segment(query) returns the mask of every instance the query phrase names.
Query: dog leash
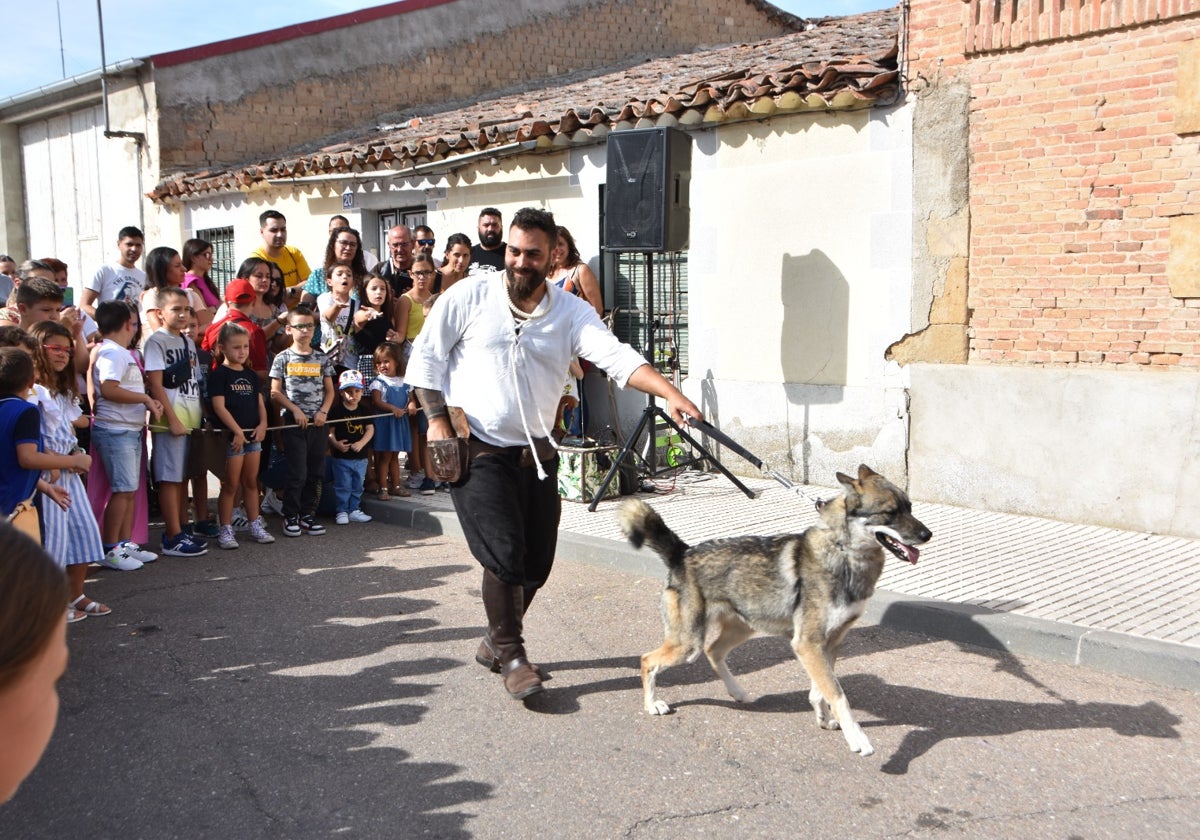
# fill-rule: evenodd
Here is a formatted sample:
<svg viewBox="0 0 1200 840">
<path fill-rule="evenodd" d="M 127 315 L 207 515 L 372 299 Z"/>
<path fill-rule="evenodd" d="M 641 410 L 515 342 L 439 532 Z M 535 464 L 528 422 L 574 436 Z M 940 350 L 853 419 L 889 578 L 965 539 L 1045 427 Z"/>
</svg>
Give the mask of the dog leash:
<svg viewBox="0 0 1200 840">
<path fill-rule="evenodd" d="M 796 484 L 761 460 L 724 433 L 703 419 L 687 417 L 687 424 L 713 438 L 726 447 L 749 462 L 767 476 L 774 479 L 785 488 L 807 500 L 816 503 L 803 489 L 801 485 Z"/>
</svg>

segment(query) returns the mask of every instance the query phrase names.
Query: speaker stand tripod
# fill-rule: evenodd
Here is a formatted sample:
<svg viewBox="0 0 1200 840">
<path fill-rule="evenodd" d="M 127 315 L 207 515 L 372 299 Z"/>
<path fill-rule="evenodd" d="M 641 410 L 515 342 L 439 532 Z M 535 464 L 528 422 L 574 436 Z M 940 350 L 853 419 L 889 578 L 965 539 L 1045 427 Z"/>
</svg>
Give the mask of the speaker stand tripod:
<svg viewBox="0 0 1200 840">
<path fill-rule="evenodd" d="M 684 430 L 668 413 L 658 406 L 654 397 L 650 396 L 637 424 L 614 459 L 611 467 L 596 492 L 588 507 L 588 512 L 594 512 L 617 473 L 621 464 L 627 455 L 632 454 L 638 457 L 634 448 L 642 432 L 649 428 L 649 446 L 648 457 L 643 459 L 652 477 L 661 473 L 656 468 L 656 455 L 655 444 L 657 437 L 657 421 L 661 420 L 666 425 L 673 429 L 701 455 L 692 459 L 689 464 L 709 461 L 739 489 L 750 499 L 756 498 L 754 492 L 749 489 L 720 462 L 716 457 Z"/>
</svg>

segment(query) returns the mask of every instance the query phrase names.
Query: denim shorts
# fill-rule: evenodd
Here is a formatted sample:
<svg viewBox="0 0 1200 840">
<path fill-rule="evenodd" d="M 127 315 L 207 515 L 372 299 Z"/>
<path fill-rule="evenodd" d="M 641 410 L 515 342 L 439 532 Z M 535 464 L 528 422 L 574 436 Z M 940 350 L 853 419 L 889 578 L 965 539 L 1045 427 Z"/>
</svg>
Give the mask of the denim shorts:
<svg viewBox="0 0 1200 840">
<path fill-rule="evenodd" d="M 235 452 L 231 441 L 226 448 L 226 458 L 239 457 L 250 454 L 261 453 L 262 449 L 262 441 L 245 442 L 240 452 Z"/>
<path fill-rule="evenodd" d="M 92 430 L 92 443 L 94 452 L 100 459 L 108 476 L 112 492 L 135 492 L 143 482 L 141 448 L 143 430 L 137 429 L 125 429 L 94 426 Z"/>
<path fill-rule="evenodd" d="M 177 436 L 169 432 L 153 431 L 152 436 L 152 471 L 156 482 L 181 483 L 188 479 L 188 447 L 190 435 Z"/>
</svg>

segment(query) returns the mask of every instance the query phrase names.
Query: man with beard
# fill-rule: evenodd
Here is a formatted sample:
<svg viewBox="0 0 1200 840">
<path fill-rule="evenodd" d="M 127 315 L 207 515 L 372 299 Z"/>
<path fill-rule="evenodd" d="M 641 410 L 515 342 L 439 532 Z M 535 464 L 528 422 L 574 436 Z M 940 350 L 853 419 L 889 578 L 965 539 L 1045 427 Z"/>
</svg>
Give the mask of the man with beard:
<svg viewBox="0 0 1200 840">
<path fill-rule="evenodd" d="M 394 299 L 398 299 L 400 295 L 412 288 L 413 282 L 409 273 L 413 259 L 413 236 L 407 225 L 398 225 L 391 228 L 386 235 L 386 241 L 389 257 L 377 267 L 376 273 L 388 282 L 392 289 Z"/>
<path fill-rule="evenodd" d="M 262 238 L 262 245 L 253 251 L 250 256 L 266 260 L 273 263 L 279 267 L 283 275 L 285 290 L 285 302 L 290 309 L 300 302 L 303 286 L 312 271 L 300 249 L 287 245 L 287 219 L 280 211 L 268 210 L 260 214 L 260 234 Z"/>
<path fill-rule="evenodd" d="M 505 250 L 506 270 L 463 278 L 444 293 L 428 315 L 409 362 L 405 380 L 415 388 L 429 421 L 429 442 L 454 438 L 446 403 L 462 407 L 470 428 L 468 473 L 451 487 L 451 497 L 472 554 L 483 567 L 483 602 L 488 628 L 475 660 L 503 676 L 506 691 L 520 700 L 541 691 L 546 675 L 526 658 L 522 618 L 537 590 L 546 582 L 553 563 L 561 505 L 557 490 L 557 455 L 550 434 L 571 357 L 580 354 L 608 372 L 615 382 L 664 399 L 676 422 L 702 417 L 700 410 L 632 348 L 614 338 L 588 303 L 545 282 L 558 231 L 551 212 L 525 207 L 514 216 Z"/>
<path fill-rule="evenodd" d="M 480 213 L 477 225 L 477 230 L 479 241 L 476 245 L 472 246 L 471 259 L 468 275 L 505 270 L 505 244 L 502 240 L 502 217 L 500 211 L 493 207 L 486 207 Z"/>
</svg>

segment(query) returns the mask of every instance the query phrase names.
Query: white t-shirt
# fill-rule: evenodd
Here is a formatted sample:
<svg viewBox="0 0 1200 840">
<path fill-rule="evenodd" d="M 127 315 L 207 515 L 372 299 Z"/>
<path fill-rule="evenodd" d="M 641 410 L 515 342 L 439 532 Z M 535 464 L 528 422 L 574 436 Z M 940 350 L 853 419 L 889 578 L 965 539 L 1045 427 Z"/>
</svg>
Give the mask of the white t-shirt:
<svg viewBox="0 0 1200 840">
<path fill-rule="evenodd" d="M 621 388 L 636 369 L 647 362 L 642 355 L 609 332 L 588 302 L 549 285 L 541 309 L 546 315 L 525 321 L 518 335 L 508 304 L 504 273 L 490 272 L 462 279 L 439 297 L 414 344 L 405 377 L 409 386 L 443 391 L 447 404 L 461 407 L 467 416 L 472 435 L 497 446 L 525 446 L 528 437 L 549 436 L 571 358 L 580 355 L 605 370 Z"/>
<path fill-rule="evenodd" d="M 324 311 L 335 304 L 332 291 L 328 291 L 318 296 L 317 301 L 317 309 L 321 324 L 321 349 L 327 352 L 332 345 L 336 337 L 346 335 L 351 331 L 351 312 L 358 313 L 358 303 L 351 299 L 349 304 L 339 311 L 334 321 L 330 322 L 324 318 Z M 343 358 L 340 364 L 346 367 L 356 367 L 358 356 L 354 349 L 353 342 L 348 342 Z"/>
<path fill-rule="evenodd" d="M 116 381 L 122 389 L 141 394 L 146 394 L 142 372 L 130 351 L 110 339 L 105 338 L 98 349 L 93 369 L 93 379 L 95 391 L 95 426 L 122 429 L 139 429 L 144 425 L 147 411 L 145 405 L 137 403 L 119 403 L 104 399 L 100 392 L 101 382 Z"/>
<path fill-rule="evenodd" d="M 186 358 L 191 369 L 191 379 L 176 388 L 165 388 L 167 399 L 178 420 L 189 430 L 199 428 L 202 420 L 199 363 L 194 342 L 181 335 L 175 335 L 164 327 L 151 334 L 145 342 L 144 355 L 146 372 L 163 371 Z M 158 421 L 152 421 L 151 427 L 152 431 L 167 431 L 169 427 L 165 415 Z"/>
<path fill-rule="evenodd" d="M 105 265 L 100 268 L 90 280 L 85 283 L 85 288 L 97 292 L 97 303 L 115 300 L 129 300 L 137 302 L 145 286 L 146 278 L 145 272 L 135 267 L 129 268 L 119 265 Z"/>
</svg>

